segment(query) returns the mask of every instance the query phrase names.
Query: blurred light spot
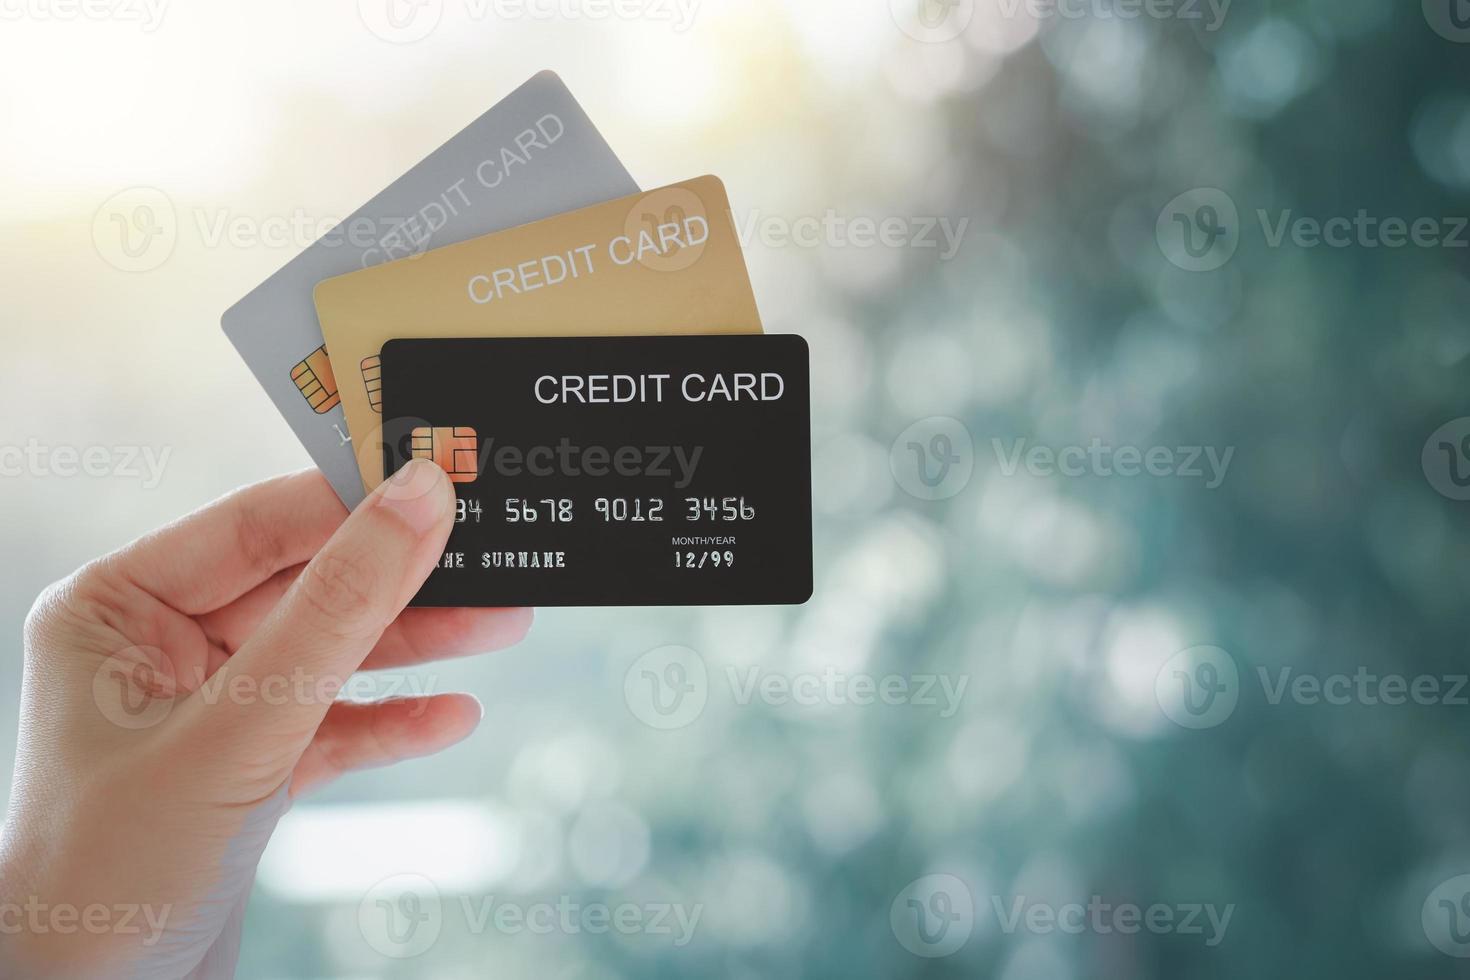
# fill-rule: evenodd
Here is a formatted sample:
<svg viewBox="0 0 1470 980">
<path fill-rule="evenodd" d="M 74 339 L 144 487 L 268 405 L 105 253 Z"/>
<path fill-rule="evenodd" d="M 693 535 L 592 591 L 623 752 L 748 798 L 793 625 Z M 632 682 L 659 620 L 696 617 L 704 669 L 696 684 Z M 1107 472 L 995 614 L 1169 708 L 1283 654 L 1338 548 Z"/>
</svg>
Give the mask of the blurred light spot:
<svg viewBox="0 0 1470 980">
<path fill-rule="evenodd" d="M 912 615 L 935 595 L 944 582 L 946 573 L 945 537 L 934 523 L 916 516 L 905 514 L 891 517 L 870 527 L 848 550 L 829 565 L 828 576 L 831 585 L 857 603 L 866 606 L 879 616 L 898 614 Z"/>
<path fill-rule="evenodd" d="M 805 888 L 779 865 L 759 852 L 747 851 L 711 861 L 700 893 L 705 897 L 705 920 L 710 931 L 731 946 L 753 946 L 775 943 L 793 935 L 800 935 L 805 926 L 808 901 Z"/>
<path fill-rule="evenodd" d="M 869 840 L 884 824 L 883 806 L 872 783 L 866 776 L 853 772 L 829 773 L 816 781 L 805 791 L 802 800 L 802 810 L 809 834 L 818 848 L 828 855 L 841 856 Z"/>
<path fill-rule="evenodd" d="M 1158 673 L 1173 655 L 1191 646 L 1193 642 L 1176 616 L 1160 608 L 1127 608 L 1115 611 L 1107 628 L 1102 653 L 1102 671 L 1093 690 L 1093 707 L 1099 719 L 1121 733 L 1133 736 L 1149 736 L 1170 728 L 1156 698 L 1156 681 Z"/>
<path fill-rule="evenodd" d="M 898 411 L 916 417 L 943 415 L 958 417 L 963 416 L 973 379 L 971 366 L 977 359 L 961 340 L 951 333 L 931 330 L 921 333 L 907 334 L 890 355 L 887 380 L 890 397 Z"/>
<path fill-rule="evenodd" d="M 1134 781 L 1123 756 L 1111 741 L 1092 739 L 1067 745 L 1066 751 L 1055 753 L 1043 769 L 1049 776 L 1053 792 L 1064 801 L 1070 822 L 1075 825 L 1086 825 L 1123 811 L 1135 802 L 1136 793 Z"/>
<path fill-rule="evenodd" d="M 972 321 L 975 346 L 984 352 L 984 356 L 975 358 L 970 366 L 971 400 L 984 405 L 1004 404 L 1033 391 L 1038 381 L 1051 368 L 1050 330 L 1048 322 L 1035 312 L 1018 310 L 976 310 Z"/>
<path fill-rule="evenodd" d="M 1272 116 L 1316 81 L 1320 71 L 1319 56 L 1313 40 L 1290 22 L 1270 17 L 1241 37 L 1224 43 L 1219 58 L 1220 78 L 1228 104 L 1238 114 L 1253 118 L 1265 118 Z"/>
<path fill-rule="evenodd" d="M 363 804 L 296 807 L 282 819 L 258 867 L 262 886 L 288 902 L 359 901 L 375 884 L 392 875 L 410 872 L 428 877 L 442 891 L 474 891 L 493 887 L 512 869 L 519 846 L 513 815 L 502 809 L 472 803 L 448 801 L 410 804 Z"/>
<path fill-rule="evenodd" d="M 706 42 L 713 35 L 695 32 L 685 36 L 680 43 L 638 44 L 628 57 L 620 59 L 618 70 L 609 76 L 618 80 L 626 94 L 621 106 L 651 123 L 672 129 L 695 127 L 719 118 L 726 110 L 730 95 L 729 84 L 735 72 L 722 69 L 721 51 Z"/>
<path fill-rule="evenodd" d="M 1051 584 L 1081 586 L 1102 569 L 1108 557 L 1119 555 L 1122 543 L 1115 534 L 1104 528 L 1098 518 L 1083 504 L 1052 494 L 1029 498 L 1006 531 L 1010 553 L 1017 564 L 1027 569 L 1035 579 Z"/>
<path fill-rule="evenodd" d="M 855 16 L 849 0 L 803 0 L 799 3 L 782 3 L 774 6 L 789 20 L 812 64 L 833 82 L 854 83 L 866 77 L 886 46 L 903 40 L 881 16 Z"/>
<path fill-rule="evenodd" d="M 1462 190 L 1470 189 L 1470 98 L 1455 96 L 1435 99 L 1422 108 L 1414 119 L 1411 138 L 1415 154 L 1422 168 L 1436 180 L 1449 187 Z"/>
<path fill-rule="evenodd" d="M 902 46 L 896 49 L 884 63 L 884 74 L 896 92 L 906 98 L 919 103 L 931 103 L 980 79 L 974 78 L 967 70 L 969 62 L 981 63 L 981 59 L 969 56 L 963 47 L 954 44 Z"/>
<path fill-rule="evenodd" d="M 996 717 L 970 722 L 963 728 L 950 745 L 946 760 L 947 775 L 956 792 L 972 803 L 984 805 L 997 800 L 1021 780 L 1028 770 L 1029 741 L 1010 717 Z"/>
<path fill-rule="evenodd" d="M 1067 103 L 1080 109 L 1075 115 L 1079 122 L 1116 138 L 1120 127 L 1129 126 L 1137 117 L 1143 98 L 1146 73 L 1150 68 L 1148 36 L 1137 25 L 1117 20 L 1091 20 L 1080 26 L 1052 31 L 1043 40 L 1043 47 L 1066 80 L 1065 97 Z"/>
<path fill-rule="evenodd" d="M 1039 938 L 1021 941 L 1007 959 L 998 980 L 1072 980 L 1077 975 L 1069 958 L 1058 944 L 1045 942 Z"/>
<path fill-rule="evenodd" d="M 1243 283 L 1237 266 L 1233 265 L 1202 275 L 1178 269 L 1161 259 L 1158 267 L 1160 271 L 1155 283 L 1155 291 L 1160 308 L 1172 321 L 1193 332 L 1202 333 L 1212 331 L 1233 319 L 1239 311 L 1244 297 Z"/>
<path fill-rule="evenodd" d="M 589 799 L 609 796 L 621 780 L 621 761 L 605 740 L 583 733 L 570 733 L 550 741 L 530 743 L 518 753 L 508 776 L 508 785 L 511 796 L 518 803 L 545 806 L 563 813 L 572 811 Z"/>
<path fill-rule="evenodd" d="M 888 466 L 888 454 L 882 446 L 867 437 L 854 433 L 841 433 L 823 442 L 815 451 L 813 460 L 814 500 L 819 511 L 833 516 L 862 517 L 875 511 L 892 499 L 893 485 Z"/>
<path fill-rule="evenodd" d="M 849 322 L 836 320 L 813 311 L 803 318 L 802 332 L 813 351 L 821 351 L 821 356 L 811 358 L 811 385 L 814 417 L 819 420 L 824 415 L 840 416 L 866 404 L 870 396 L 872 360 L 871 346 L 866 336 Z"/>
<path fill-rule="evenodd" d="M 967 42 L 980 51 L 1003 55 L 1019 49 L 1039 35 L 1040 21 L 1031 14 L 1032 3 L 1019 2 L 1009 6 L 1001 2 L 981 2 L 976 5 L 975 18 L 965 35 Z"/>
<path fill-rule="evenodd" d="M 648 826 L 640 815 L 621 803 L 609 802 L 594 805 L 581 812 L 570 831 L 567 850 L 570 864 L 588 886 L 614 888 L 623 886 L 641 874 L 648 861 L 650 850 Z"/>
</svg>

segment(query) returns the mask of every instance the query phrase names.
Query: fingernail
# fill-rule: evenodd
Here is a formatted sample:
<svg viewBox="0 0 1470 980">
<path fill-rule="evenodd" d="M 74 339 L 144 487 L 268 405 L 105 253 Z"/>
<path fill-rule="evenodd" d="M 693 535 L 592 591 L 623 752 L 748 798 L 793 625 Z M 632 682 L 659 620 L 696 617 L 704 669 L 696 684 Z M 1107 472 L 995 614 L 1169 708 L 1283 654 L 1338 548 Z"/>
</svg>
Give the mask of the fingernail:
<svg viewBox="0 0 1470 980">
<path fill-rule="evenodd" d="M 425 534 L 436 526 L 447 511 L 447 494 L 443 491 L 448 477 L 434 462 L 415 458 L 383 484 L 379 491 L 379 505 L 392 510 L 419 534 Z"/>
</svg>

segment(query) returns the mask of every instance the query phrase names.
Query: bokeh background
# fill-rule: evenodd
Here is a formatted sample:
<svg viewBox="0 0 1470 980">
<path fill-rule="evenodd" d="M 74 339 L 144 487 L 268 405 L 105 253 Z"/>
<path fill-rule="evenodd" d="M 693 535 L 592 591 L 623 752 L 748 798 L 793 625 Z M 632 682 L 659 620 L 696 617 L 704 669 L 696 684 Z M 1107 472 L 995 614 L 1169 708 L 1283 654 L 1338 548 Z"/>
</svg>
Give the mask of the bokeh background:
<svg viewBox="0 0 1470 980">
<path fill-rule="evenodd" d="M 222 310 L 537 69 L 557 69 L 645 188 L 712 171 L 727 181 L 767 329 L 807 336 L 813 352 L 817 594 L 801 608 L 544 611 L 522 647 L 380 683 L 474 691 L 488 707 L 481 731 L 443 756 L 345 780 L 291 813 L 266 856 L 250 911 L 241 976 L 273 978 L 977 976 L 1009 979 L 1462 976 L 1470 938 L 1470 751 L 1465 671 L 1470 325 L 1470 134 L 1470 5 L 1461 0 L 1062 0 L 636 0 L 609 6 L 489 5 L 463 0 L 212 3 L 112 0 L 82 14 L 30 0 L 0 12 L 0 446 L 167 452 L 161 475 L 67 476 L 12 455 L 0 487 L 0 768 L 13 757 L 23 618 L 37 591 L 87 560 L 234 487 L 309 463 L 218 329 Z M 637 908 L 646 926 L 630 934 L 496 926 L 494 908 Z M 692 669 L 693 699 L 672 721 L 649 710 L 646 670 L 672 658 Z M 138 188 L 165 196 L 162 245 L 141 257 L 121 251 Z M 386 916 L 417 900 L 437 917 L 421 951 Z M 1088 905 L 1163 907 L 1171 924 L 1128 928 L 1127 912 L 1069 913 Z M 840 693 L 863 679 L 907 685 L 893 703 L 860 704 Z M 819 692 L 798 702 L 741 693 L 751 677 Z M 686 943 L 650 923 L 655 908 L 699 917 Z M 1392 675 L 1438 693 L 1394 705 Z M 1332 245 L 1298 222 L 1339 219 Z"/>
</svg>

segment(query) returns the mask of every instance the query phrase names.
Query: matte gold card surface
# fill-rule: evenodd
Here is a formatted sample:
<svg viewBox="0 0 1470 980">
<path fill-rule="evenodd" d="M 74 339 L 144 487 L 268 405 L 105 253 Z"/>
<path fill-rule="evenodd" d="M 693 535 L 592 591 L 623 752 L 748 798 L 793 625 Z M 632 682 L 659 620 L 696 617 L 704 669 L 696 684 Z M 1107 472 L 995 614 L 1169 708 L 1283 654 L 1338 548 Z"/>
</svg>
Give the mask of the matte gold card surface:
<svg viewBox="0 0 1470 980">
<path fill-rule="evenodd" d="M 398 339 L 761 333 L 762 328 L 725 190 L 718 178 L 705 176 L 647 192 L 643 192 L 375 267 L 324 280 L 314 290 L 323 335 L 338 371 L 357 372 L 355 379 L 336 379 L 366 489 L 383 481 L 382 421 L 378 356 L 387 340 Z"/>
</svg>

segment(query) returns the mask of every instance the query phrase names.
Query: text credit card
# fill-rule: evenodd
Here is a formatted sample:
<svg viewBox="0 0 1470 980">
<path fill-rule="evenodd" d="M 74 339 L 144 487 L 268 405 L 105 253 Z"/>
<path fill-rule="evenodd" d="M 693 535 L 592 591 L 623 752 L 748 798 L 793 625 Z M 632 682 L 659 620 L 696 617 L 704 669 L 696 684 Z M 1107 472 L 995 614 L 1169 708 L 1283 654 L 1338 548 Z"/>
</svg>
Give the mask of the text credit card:
<svg viewBox="0 0 1470 980">
<path fill-rule="evenodd" d="M 416 457 L 432 459 L 452 475 L 458 497 L 457 521 L 443 559 L 413 603 L 422 606 L 534 606 L 786 604 L 806 602 L 813 588 L 808 347 L 795 334 L 568 338 L 393 339 L 381 351 L 386 476 Z"/>
</svg>

